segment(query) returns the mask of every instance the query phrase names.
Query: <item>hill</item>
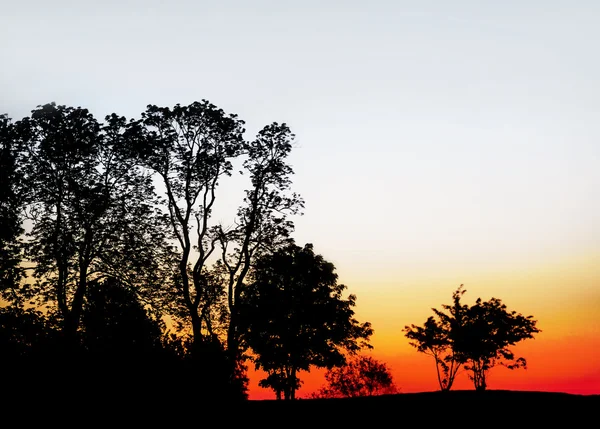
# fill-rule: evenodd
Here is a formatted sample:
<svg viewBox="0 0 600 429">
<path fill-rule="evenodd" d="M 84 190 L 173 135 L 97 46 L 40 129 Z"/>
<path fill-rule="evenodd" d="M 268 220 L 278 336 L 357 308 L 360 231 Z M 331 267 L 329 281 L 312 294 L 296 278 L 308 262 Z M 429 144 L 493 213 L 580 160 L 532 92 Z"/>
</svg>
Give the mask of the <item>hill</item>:
<svg viewBox="0 0 600 429">
<path fill-rule="evenodd" d="M 400 421 L 409 422 L 426 428 L 441 424 L 449 426 L 494 426 L 513 424 L 517 427 L 525 427 L 525 422 L 535 427 L 542 423 L 572 427 L 580 427 L 589 426 L 591 417 L 596 425 L 600 409 L 600 395 L 580 395 L 552 392 L 540 392 L 497 390 L 489 390 L 484 392 L 466 391 L 409 393 L 368 397 L 336 399 L 302 399 L 294 401 L 261 400 L 249 401 L 244 404 L 245 415 L 251 420 L 264 418 L 268 416 L 293 416 L 294 424 L 315 425 L 320 428 L 325 423 L 355 427 L 364 424 L 368 426 Z"/>
<path fill-rule="evenodd" d="M 566 393 L 489 390 L 485 392 L 465 391 L 409 393 L 368 397 L 336 399 L 300 399 L 293 401 L 264 400 L 226 401 L 204 394 L 200 399 L 191 385 L 189 390 L 181 389 L 148 388 L 144 390 L 121 388 L 107 390 L 58 392 L 55 387 L 29 389 L 23 384 L 19 390 L 2 390 L 3 420 L 18 420 L 34 426 L 40 423 L 50 427 L 55 423 L 68 427 L 73 424 L 94 427 L 146 426 L 150 427 L 185 426 L 285 428 L 341 428 L 393 426 L 429 427 L 493 427 L 537 428 L 542 426 L 576 428 L 597 426 L 600 409 L 600 395 L 575 395 Z"/>
</svg>

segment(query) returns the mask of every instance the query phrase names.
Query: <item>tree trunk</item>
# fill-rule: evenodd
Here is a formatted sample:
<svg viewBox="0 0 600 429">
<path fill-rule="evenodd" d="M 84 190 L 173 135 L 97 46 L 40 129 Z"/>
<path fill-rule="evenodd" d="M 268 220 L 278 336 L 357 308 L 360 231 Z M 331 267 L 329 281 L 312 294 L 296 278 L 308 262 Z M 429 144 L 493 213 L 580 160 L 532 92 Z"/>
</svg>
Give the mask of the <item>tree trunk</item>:
<svg viewBox="0 0 600 429">
<path fill-rule="evenodd" d="M 191 322 L 192 326 L 193 339 L 194 345 L 198 348 L 201 344 L 203 340 L 203 335 L 201 331 L 202 321 L 197 311 L 190 309 Z"/>
<path fill-rule="evenodd" d="M 295 400 L 296 382 L 296 369 L 294 368 L 293 367 L 289 378 L 288 379 L 288 385 L 290 392 L 290 398 L 291 400 Z"/>
<path fill-rule="evenodd" d="M 85 260 L 80 266 L 79 281 L 73 299 L 70 310 L 65 316 L 63 331 L 66 340 L 69 347 L 73 347 L 76 345 L 77 337 L 77 331 L 79 326 L 83 305 L 86 289 L 87 291 L 87 278 L 88 264 Z"/>
</svg>

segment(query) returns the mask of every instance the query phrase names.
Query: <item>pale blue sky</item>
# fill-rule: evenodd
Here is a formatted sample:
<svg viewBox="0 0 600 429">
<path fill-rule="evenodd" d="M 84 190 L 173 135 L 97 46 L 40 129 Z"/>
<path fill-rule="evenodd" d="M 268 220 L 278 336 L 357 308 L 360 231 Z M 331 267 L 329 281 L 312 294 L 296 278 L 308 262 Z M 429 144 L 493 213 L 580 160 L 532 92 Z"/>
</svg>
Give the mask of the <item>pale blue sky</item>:
<svg viewBox="0 0 600 429">
<path fill-rule="evenodd" d="M 112 112 L 136 118 L 147 104 L 171 105 L 205 99 L 246 120 L 249 137 L 270 121 L 287 122 L 298 137 L 291 161 L 295 170 L 295 188 L 306 200 L 305 215 L 296 221 L 298 242 L 314 242 L 316 250 L 335 263 L 343 281 L 360 283 L 376 272 L 388 283 L 435 272 L 448 276 L 448 298 L 456 284 L 455 271 L 550 263 L 581 254 L 598 254 L 600 239 L 600 55 L 600 1 L 257 1 L 76 1 L 4 0 L 0 10 L 1 59 L 0 76 L 0 111 L 18 120 L 37 105 L 49 102 L 89 108 L 98 118 Z M 232 184 L 228 196 L 220 199 L 224 213 L 230 203 L 231 214 L 240 200 Z"/>
</svg>

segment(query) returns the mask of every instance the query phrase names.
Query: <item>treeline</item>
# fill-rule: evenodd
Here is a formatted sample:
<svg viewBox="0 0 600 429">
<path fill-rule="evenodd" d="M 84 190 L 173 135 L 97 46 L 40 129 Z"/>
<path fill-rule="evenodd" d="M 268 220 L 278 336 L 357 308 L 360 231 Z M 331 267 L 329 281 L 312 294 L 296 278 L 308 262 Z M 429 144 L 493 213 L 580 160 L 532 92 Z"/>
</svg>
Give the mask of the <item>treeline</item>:
<svg viewBox="0 0 600 429">
<path fill-rule="evenodd" d="M 100 122 L 87 110 L 52 103 L 36 107 L 29 116 L 16 121 L 0 114 L 0 364 L 5 390 L 45 386 L 78 396 L 98 392 L 149 394 L 179 391 L 179 400 L 239 401 L 247 398 L 249 363 L 267 373 L 260 386 L 274 390 L 277 398 L 293 399 L 302 383 L 300 373 L 314 367 L 327 368 L 324 387 L 312 396 L 322 398 L 373 395 L 398 392 L 387 365 L 359 352 L 371 349 L 372 325 L 355 319 L 356 295 L 346 294 L 346 286 L 338 283 L 334 265 L 315 252 L 311 243 L 299 246 L 293 240 L 293 216 L 301 214 L 304 200 L 292 190 L 293 170 L 288 160 L 295 138 L 286 123 L 270 123 L 247 141 L 243 120 L 206 101 L 164 108 L 150 104 L 139 118 L 128 119 L 113 113 Z M 511 369 L 526 367 L 525 359 L 514 355 L 509 347 L 540 332 L 533 318 L 511 311 L 497 298 L 467 306 L 460 301 L 464 291 L 461 286 L 453 295 L 453 305 L 445 305 L 422 325 L 405 326 L 404 334 L 418 351 L 433 356 L 440 390 L 450 391 L 458 371 L 465 369 L 477 390 L 487 390 L 487 371 L 499 364 Z M 229 225 L 214 221 L 221 182 L 240 172 L 248 184 Z"/>
<path fill-rule="evenodd" d="M 248 141 L 242 120 L 205 100 L 184 106 L 162 107 L 151 105 L 137 118 L 129 119 L 113 113 L 98 121 L 86 108 L 49 104 L 39 106 L 26 117 L 14 122 L 8 115 L 0 115 L 0 223 L 0 291 L 3 304 L 0 313 L 0 339 L 2 368 L 12 368 L 8 378 L 17 386 L 30 381 L 66 386 L 73 392 L 111 385 L 113 391 L 141 386 L 189 387 L 191 396 L 234 400 L 247 398 L 247 363 L 249 358 L 269 374 L 262 384 L 291 399 L 301 383 L 297 373 L 313 366 L 330 367 L 344 362 L 346 353 L 366 348 L 373 328 L 354 319 L 355 295 L 344 296 L 345 286 L 338 284 L 334 266 L 314 252 L 311 245 L 297 246 L 293 239 L 293 216 L 302 213 L 303 199 L 291 190 L 293 170 L 288 161 L 295 136 L 285 123 L 270 123 Z M 213 221 L 220 182 L 238 171 L 247 178 L 247 187 L 229 226 Z"/>
</svg>

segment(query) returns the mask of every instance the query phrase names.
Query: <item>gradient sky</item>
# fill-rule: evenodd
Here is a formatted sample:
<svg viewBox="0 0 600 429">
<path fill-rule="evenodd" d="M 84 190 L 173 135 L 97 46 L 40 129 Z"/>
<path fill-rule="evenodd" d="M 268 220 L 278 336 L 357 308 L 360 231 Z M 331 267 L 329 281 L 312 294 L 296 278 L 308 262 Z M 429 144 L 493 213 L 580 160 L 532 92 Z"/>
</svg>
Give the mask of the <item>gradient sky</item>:
<svg viewBox="0 0 600 429">
<path fill-rule="evenodd" d="M 297 243 L 313 242 L 317 252 L 336 265 L 340 280 L 357 296 L 357 317 L 372 322 L 375 332 L 373 354 L 388 363 L 402 392 L 437 389 L 433 362 L 410 347 L 401 330 L 407 324 L 424 322 L 433 308 L 450 302 L 452 293 L 462 282 L 467 290 L 463 300 L 500 298 L 513 310 L 535 316 L 543 333 L 519 346 L 529 363 L 528 371 L 493 370 L 489 383 L 491 387 L 600 394 L 600 59 L 598 55 L 600 2 L 580 0 L 432 1 L 226 1 L 142 0 L 66 1 L 19 0 L 3 2 L 0 14 L 1 61 L 0 74 L 0 111 L 18 120 L 38 105 L 49 102 L 89 108 L 99 119 L 112 112 L 137 118 L 148 103 L 171 106 L 206 99 L 245 120 L 249 137 L 269 122 L 286 122 L 298 138 L 290 160 L 295 170 L 294 187 L 306 200 L 305 215 L 295 220 Z M 241 193 L 240 181 L 226 184 L 218 202 L 223 218 L 232 217 Z M 253 376 L 250 398 L 275 397 L 270 391 L 259 389 Z M 323 379 L 312 373 L 299 396 L 319 386 Z M 471 387 L 463 375 L 458 386 Z"/>
</svg>

